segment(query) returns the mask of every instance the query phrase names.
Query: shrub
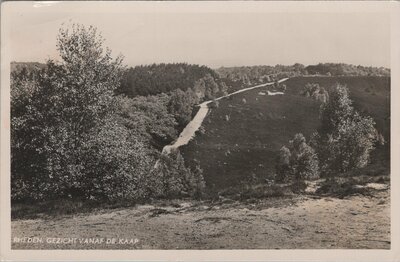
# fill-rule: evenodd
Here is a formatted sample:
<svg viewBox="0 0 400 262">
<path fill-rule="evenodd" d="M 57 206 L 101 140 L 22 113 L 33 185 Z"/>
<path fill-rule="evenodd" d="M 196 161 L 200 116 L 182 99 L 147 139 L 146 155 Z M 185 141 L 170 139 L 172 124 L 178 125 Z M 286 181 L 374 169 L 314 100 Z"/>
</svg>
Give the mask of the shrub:
<svg viewBox="0 0 400 262">
<path fill-rule="evenodd" d="M 300 94 L 306 97 L 308 97 L 313 98 L 313 99 L 322 103 L 327 103 L 329 99 L 329 95 L 327 91 L 326 91 L 324 87 L 320 87 L 318 83 L 307 83 L 304 87 Z"/>
<path fill-rule="evenodd" d="M 314 179 L 318 178 L 319 174 L 319 163 L 317 155 L 312 147 L 306 143 L 306 140 L 301 133 L 295 135 L 294 139 L 289 142 L 289 148 L 283 146 L 280 150 L 276 160 L 276 173 L 277 171 L 276 180 L 279 182 L 291 182 L 294 186 L 296 191 L 300 191 L 304 189 L 304 179 Z"/>
<path fill-rule="evenodd" d="M 209 108 L 218 108 L 219 106 L 219 101 L 214 99 L 213 99 L 211 103 L 208 104 Z"/>
</svg>

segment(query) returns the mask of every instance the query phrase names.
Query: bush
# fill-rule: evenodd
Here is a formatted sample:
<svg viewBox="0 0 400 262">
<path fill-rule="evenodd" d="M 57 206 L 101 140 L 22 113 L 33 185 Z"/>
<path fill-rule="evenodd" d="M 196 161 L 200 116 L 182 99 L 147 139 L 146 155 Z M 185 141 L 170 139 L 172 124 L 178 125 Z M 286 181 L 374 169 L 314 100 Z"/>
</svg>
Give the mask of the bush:
<svg viewBox="0 0 400 262">
<path fill-rule="evenodd" d="M 307 83 L 304 87 L 300 94 L 306 97 L 308 97 L 313 98 L 313 99 L 322 103 L 327 103 L 329 99 L 329 95 L 327 91 L 326 91 L 324 87 L 320 87 L 318 83 Z"/>
<path fill-rule="evenodd" d="M 218 108 L 219 106 L 219 101 L 214 99 L 213 99 L 211 103 L 208 104 L 209 108 Z"/>
<path fill-rule="evenodd" d="M 319 163 L 317 155 L 312 147 L 306 143 L 306 140 L 301 133 L 295 135 L 294 139 L 289 142 L 289 148 L 284 146 L 280 149 L 279 154 L 276 160 L 276 181 L 281 182 L 291 182 L 294 186 L 295 190 L 300 191 L 305 189 L 303 180 L 308 179 L 314 179 L 318 178 L 319 174 Z"/>
<path fill-rule="evenodd" d="M 287 88 L 286 84 L 280 84 L 278 90 L 282 92 L 285 92 Z"/>
<path fill-rule="evenodd" d="M 359 194 L 366 195 L 370 195 L 369 189 L 364 187 L 357 187 L 357 181 L 351 178 L 347 179 L 343 178 L 336 178 L 332 177 L 324 181 L 316 191 L 316 194 L 321 195 L 326 195 L 333 196 L 341 198 L 348 196 Z"/>
</svg>

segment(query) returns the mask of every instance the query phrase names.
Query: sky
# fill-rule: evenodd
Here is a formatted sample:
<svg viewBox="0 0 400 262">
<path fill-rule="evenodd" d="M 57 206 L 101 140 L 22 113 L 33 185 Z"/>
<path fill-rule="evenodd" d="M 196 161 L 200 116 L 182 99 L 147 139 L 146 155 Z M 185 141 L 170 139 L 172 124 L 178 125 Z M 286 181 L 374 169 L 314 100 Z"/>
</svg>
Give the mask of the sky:
<svg viewBox="0 0 400 262">
<path fill-rule="evenodd" d="M 225 2 L 223 6 L 219 3 L 201 2 L 146 3 L 124 2 L 105 3 L 93 2 L 66 2 L 62 3 L 52 2 L 35 3 L 11 2 L 2 6 L 3 30 L 5 27 L 3 42 L 7 44 L 11 61 L 31 61 L 44 62 L 48 59 L 58 59 L 56 47 L 56 37 L 61 26 L 67 27 L 73 23 L 96 26 L 106 40 L 105 45 L 111 49 L 114 56 L 122 53 L 126 65 L 131 66 L 155 63 L 183 62 L 206 65 L 215 68 L 219 67 L 286 64 L 301 63 L 307 65 L 322 62 L 341 62 L 359 65 L 390 67 L 390 16 L 386 7 L 380 8 L 372 7 L 366 10 L 357 6 L 325 6 L 300 5 L 296 8 L 291 5 L 275 3 Z"/>
</svg>

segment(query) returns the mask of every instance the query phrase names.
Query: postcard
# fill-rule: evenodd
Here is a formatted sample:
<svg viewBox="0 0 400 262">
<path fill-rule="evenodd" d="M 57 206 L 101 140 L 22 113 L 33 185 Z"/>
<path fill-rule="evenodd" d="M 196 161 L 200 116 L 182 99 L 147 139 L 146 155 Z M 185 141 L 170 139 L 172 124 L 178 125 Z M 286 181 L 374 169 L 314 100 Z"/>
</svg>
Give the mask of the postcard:
<svg viewBox="0 0 400 262">
<path fill-rule="evenodd" d="M 400 4 L 393 1 L 213 1 L 43 1 L 6 1 L 1 7 L 1 260 L 27 260 L 234 261 L 394 261 L 400 260 L 399 173 L 399 107 L 400 57 L 399 46 Z"/>
</svg>

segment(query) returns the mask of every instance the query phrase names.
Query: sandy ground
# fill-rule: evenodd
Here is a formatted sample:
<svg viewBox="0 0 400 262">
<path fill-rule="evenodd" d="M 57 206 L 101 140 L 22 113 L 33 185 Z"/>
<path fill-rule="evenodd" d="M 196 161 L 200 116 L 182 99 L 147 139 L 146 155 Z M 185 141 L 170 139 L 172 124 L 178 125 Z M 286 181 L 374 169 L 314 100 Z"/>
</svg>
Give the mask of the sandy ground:
<svg viewBox="0 0 400 262">
<path fill-rule="evenodd" d="M 300 196 L 293 199 L 271 199 L 263 200 L 255 204 L 227 201 L 217 204 L 202 202 L 183 202 L 172 206 L 142 205 L 131 208 L 47 219 L 17 220 L 12 222 L 12 249 L 19 249 L 294 249 L 337 249 L 341 248 L 362 249 L 390 249 L 390 202 L 388 190 L 375 191 L 374 197 L 362 196 L 353 196 L 342 199 L 326 197 Z M 18 243 L 14 241 L 29 241 L 24 236 L 43 243 Z"/>
</svg>

